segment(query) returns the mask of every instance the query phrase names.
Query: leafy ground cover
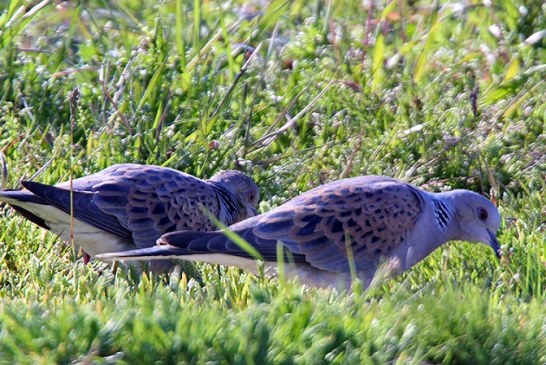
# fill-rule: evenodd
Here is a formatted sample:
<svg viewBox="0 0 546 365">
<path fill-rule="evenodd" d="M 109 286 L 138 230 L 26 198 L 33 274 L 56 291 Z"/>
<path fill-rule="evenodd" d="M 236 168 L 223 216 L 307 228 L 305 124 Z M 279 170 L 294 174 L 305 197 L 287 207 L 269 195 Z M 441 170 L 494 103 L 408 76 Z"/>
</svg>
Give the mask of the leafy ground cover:
<svg viewBox="0 0 546 365">
<path fill-rule="evenodd" d="M 0 363 L 127 364 L 171 363 L 426 364 L 531 364 L 546 363 L 546 193 L 546 94 L 545 7 L 537 1 L 402 2 L 306 1 L 106 1 L 69 2 L 4 0 L 0 5 L 0 145 L 3 188 L 15 188 L 21 178 L 53 183 L 123 162 L 159 164 L 207 178 L 220 169 L 237 168 L 250 173 L 262 190 L 261 212 L 326 181 L 365 174 L 386 174 L 433 190 L 469 188 L 494 198 L 504 218 L 499 237 L 506 255 L 499 262 L 485 246 L 461 242 L 445 246 L 401 277 L 386 281 L 368 291 L 340 292 L 303 288 L 296 283 L 260 278 L 236 270 L 200 264 L 204 285 L 180 275 L 163 278 L 112 272 L 102 263 L 84 266 L 74 250 L 3 206 L 0 224 Z M 71 113 L 69 95 L 78 88 L 78 105 Z"/>
</svg>

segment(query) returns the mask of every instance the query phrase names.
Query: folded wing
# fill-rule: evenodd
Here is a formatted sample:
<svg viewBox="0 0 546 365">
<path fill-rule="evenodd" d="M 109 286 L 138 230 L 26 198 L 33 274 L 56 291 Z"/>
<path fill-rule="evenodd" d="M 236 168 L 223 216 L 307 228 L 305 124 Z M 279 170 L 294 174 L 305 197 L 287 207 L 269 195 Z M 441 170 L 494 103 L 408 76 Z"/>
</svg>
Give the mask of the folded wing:
<svg viewBox="0 0 546 365">
<path fill-rule="evenodd" d="M 67 182 L 52 186 L 24 180 L 21 184 L 29 191 L 10 192 L 13 196 L 13 203 L 29 201 L 36 204 L 53 206 L 70 215 L 72 211 L 75 218 L 116 236 L 127 242 L 132 242 L 138 247 L 149 247 L 164 233 L 177 230 L 211 230 L 216 228 L 197 205 L 202 204 L 214 215 L 218 215 L 219 205 L 215 190 L 207 183 L 192 176 L 175 170 L 153 166 L 123 164 L 110 167 L 96 174 L 74 180 L 71 185 Z M 50 228 L 47 224 L 47 216 L 42 217 L 30 212 L 23 207 L 13 204 L 14 208 L 27 218 L 45 228 Z"/>
</svg>

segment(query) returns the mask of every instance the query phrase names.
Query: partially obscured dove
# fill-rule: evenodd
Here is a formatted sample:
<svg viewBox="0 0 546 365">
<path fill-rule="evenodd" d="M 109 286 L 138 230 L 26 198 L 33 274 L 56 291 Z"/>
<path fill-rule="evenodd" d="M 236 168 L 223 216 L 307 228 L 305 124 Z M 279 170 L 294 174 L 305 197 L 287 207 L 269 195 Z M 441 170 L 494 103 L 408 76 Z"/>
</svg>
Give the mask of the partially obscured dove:
<svg viewBox="0 0 546 365">
<path fill-rule="evenodd" d="M 394 262 L 398 273 L 409 269 L 445 242 L 452 240 L 461 240 L 481 242 L 492 247 L 496 254 L 501 254 L 495 234 L 500 224 L 500 216 L 495 206 L 483 196 L 468 190 L 457 190 L 439 193 L 430 193 L 403 182 L 383 176 L 364 176 L 332 182 L 309 191 L 268 212 L 233 225 L 228 228 L 244 239 L 258 252 L 267 268 L 277 268 L 277 242 L 281 243 L 284 255 L 286 277 L 297 276 L 303 282 L 315 286 L 349 286 L 352 278 L 351 270 L 368 286 L 382 262 Z M 168 233 L 160 238 L 156 247 L 120 253 L 101 255 L 105 259 L 156 259 L 173 258 L 231 265 L 256 272 L 256 266 L 252 256 L 231 240 L 221 231 L 206 232 L 186 231 Z"/>
<path fill-rule="evenodd" d="M 259 190 L 253 181 L 243 173 L 236 171 L 223 171 L 206 181 L 170 168 L 133 164 L 118 164 L 89 176 L 72 180 L 73 218 L 73 241 L 83 249 L 85 264 L 92 257 L 100 253 L 121 251 L 153 246 L 158 238 L 166 232 L 186 230 L 200 231 L 217 229 L 200 205 L 226 225 L 230 225 L 257 214 L 255 208 L 259 200 Z M 16 191 L 0 191 L 0 201 L 7 203 L 32 222 L 59 235 L 64 241 L 71 241 L 71 194 L 69 181 L 52 186 L 23 180 L 22 185 L 28 190 Z"/>
</svg>

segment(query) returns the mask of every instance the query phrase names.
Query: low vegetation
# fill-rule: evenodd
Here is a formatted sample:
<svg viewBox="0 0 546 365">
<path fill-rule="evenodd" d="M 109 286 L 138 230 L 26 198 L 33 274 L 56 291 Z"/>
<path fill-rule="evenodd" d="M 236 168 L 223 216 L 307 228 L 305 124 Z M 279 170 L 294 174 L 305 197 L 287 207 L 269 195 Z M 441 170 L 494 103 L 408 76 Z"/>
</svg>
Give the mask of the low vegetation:
<svg viewBox="0 0 546 365">
<path fill-rule="evenodd" d="M 456 188 L 472 189 L 493 198 L 504 218 L 499 236 L 505 255 L 499 262 L 485 246 L 461 242 L 444 246 L 400 278 L 383 281 L 369 291 L 342 292 L 304 288 L 296 283 L 253 276 L 235 269 L 201 264 L 203 284 L 182 274 L 167 278 L 112 271 L 100 261 L 84 266 L 73 248 L 4 207 L 0 210 L 0 364 L 148 364 L 152 363 L 347 364 L 533 364 L 546 363 L 546 325 L 544 313 L 546 294 L 546 102 L 546 9 L 538 0 L 449 2 L 393 1 L 173 1 L 99 0 L 76 2 L 6 0 L 0 4 L 0 151 L 3 189 L 18 187 L 21 179 L 52 183 L 98 171 L 114 163 L 133 162 L 170 166 L 204 178 L 221 169 L 238 168 L 250 174 L 262 189 L 261 211 L 267 211 L 291 197 L 327 181 L 365 174 L 382 174 L 396 177 L 434 191 Z M 72 110 L 69 96 L 78 91 Z"/>
</svg>

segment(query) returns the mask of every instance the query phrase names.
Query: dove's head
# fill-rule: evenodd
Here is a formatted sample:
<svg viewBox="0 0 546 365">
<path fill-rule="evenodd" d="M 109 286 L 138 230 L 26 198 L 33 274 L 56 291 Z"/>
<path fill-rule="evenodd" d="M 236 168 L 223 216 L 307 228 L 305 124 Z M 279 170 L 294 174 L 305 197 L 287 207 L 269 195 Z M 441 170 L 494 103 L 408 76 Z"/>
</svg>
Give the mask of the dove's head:
<svg viewBox="0 0 546 365">
<path fill-rule="evenodd" d="M 455 190 L 448 193 L 456 208 L 456 212 L 459 224 L 459 235 L 458 239 L 483 243 L 492 247 L 498 257 L 500 257 L 500 247 L 496 237 L 496 233 L 500 225 L 501 218 L 497 209 L 493 203 L 481 195 L 468 190 Z"/>
<path fill-rule="evenodd" d="M 256 215 L 257 211 L 256 208 L 260 200 L 260 194 L 259 189 L 252 179 L 240 171 L 230 170 L 226 170 L 214 175 L 209 181 L 222 185 L 226 189 L 236 198 L 237 208 L 239 210 L 237 213 L 236 222 Z"/>
</svg>

